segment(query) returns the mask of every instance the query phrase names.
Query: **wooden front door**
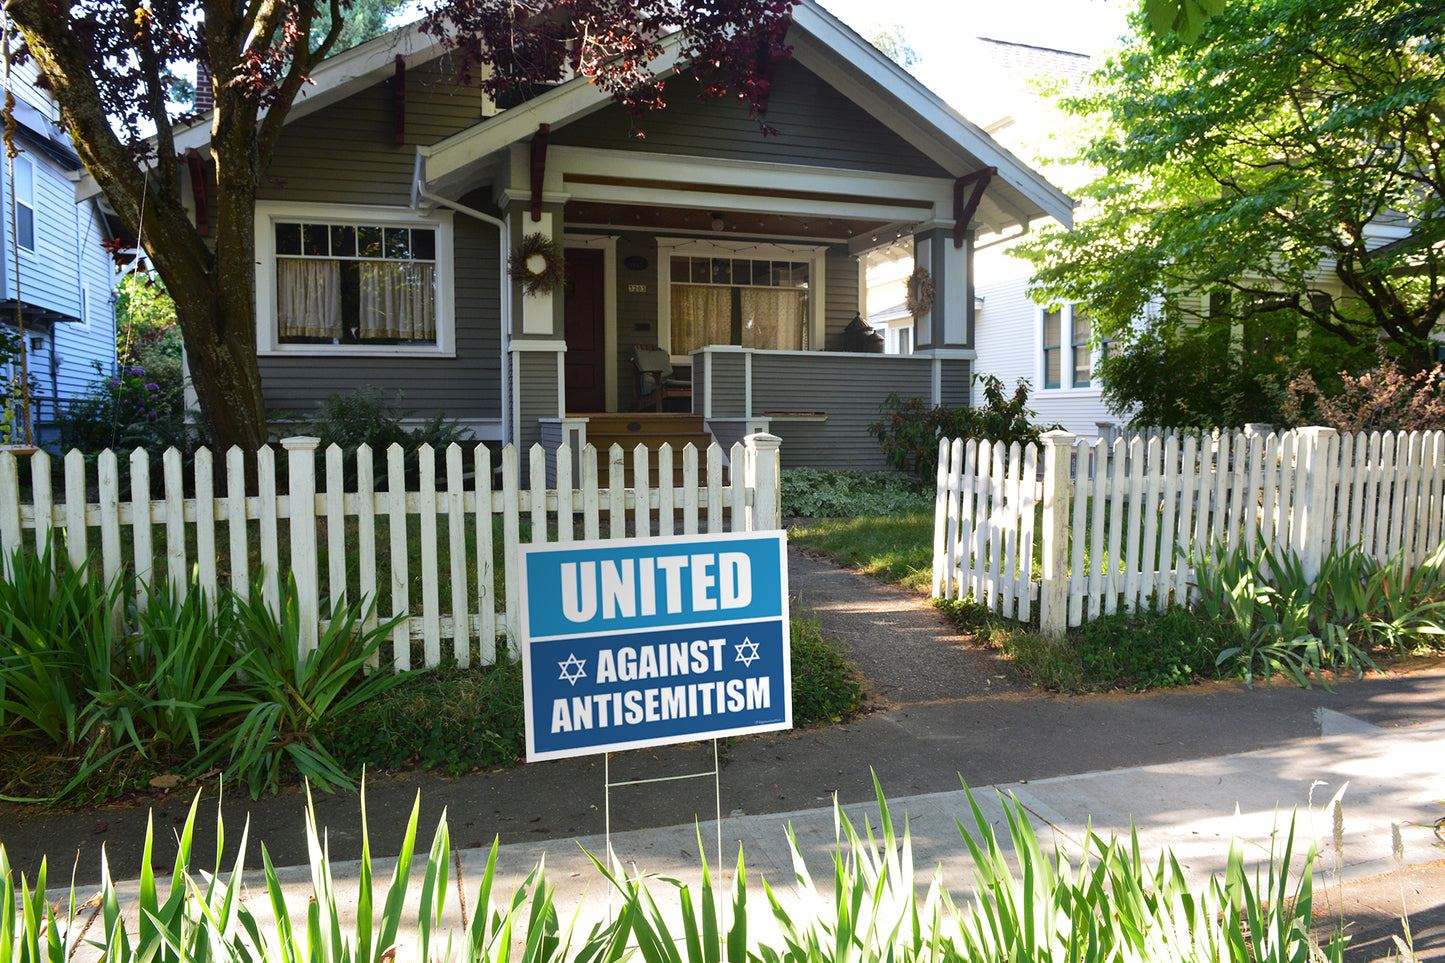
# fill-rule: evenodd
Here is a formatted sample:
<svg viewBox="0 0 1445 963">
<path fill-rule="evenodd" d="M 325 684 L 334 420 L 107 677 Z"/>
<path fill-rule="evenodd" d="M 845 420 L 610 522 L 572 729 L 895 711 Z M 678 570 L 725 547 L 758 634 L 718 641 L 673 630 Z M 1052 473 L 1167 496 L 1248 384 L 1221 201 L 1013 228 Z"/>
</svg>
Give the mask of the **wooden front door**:
<svg viewBox="0 0 1445 963">
<path fill-rule="evenodd" d="M 601 250 L 569 248 L 565 252 L 566 275 L 564 309 L 566 350 L 565 357 L 565 401 L 567 413 L 606 411 L 603 254 Z"/>
</svg>

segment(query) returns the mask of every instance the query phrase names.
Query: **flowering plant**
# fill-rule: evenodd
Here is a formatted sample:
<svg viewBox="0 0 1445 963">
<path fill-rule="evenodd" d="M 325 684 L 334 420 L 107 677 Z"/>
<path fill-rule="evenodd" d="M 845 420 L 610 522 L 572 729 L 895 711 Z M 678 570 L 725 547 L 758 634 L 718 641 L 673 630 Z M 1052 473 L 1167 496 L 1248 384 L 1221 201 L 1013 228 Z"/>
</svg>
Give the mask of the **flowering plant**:
<svg viewBox="0 0 1445 963">
<path fill-rule="evenodd" d="M 173 445 L 185 449 L 182 387 L 165 387 L 149 376 L 145 368 L 133 365 L 119 367 L 114 374 L 101 377 L 91 384 L 86 394 L 71 404 L 60 419 L 62 448 L 78 448 L 87 453 L 94 453 L 106 448 L 121 450 L 136 447 L 160 449 Z M 97 374 L 103 373 L 97 364 Z"/>
</svg>

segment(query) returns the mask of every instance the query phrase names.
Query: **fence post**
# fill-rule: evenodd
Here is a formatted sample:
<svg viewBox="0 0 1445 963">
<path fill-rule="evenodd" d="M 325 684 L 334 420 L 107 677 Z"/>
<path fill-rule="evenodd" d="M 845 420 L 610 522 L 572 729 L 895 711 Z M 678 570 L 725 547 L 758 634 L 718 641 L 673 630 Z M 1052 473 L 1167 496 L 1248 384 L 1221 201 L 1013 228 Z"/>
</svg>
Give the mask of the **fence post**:
<svg viewBox="0 0 1445 963">
<path fill-rule="evenodd" d="M 1312 583 L 1319 574 L 1328 540 L 1326 535 L 1334 526 L 1331 470 L 1333 461 L 1330 457 L 1330 440 L 1338 434 L 1337 430 L 1329 427 L 1306 427 L 1297 430 L 1297 463 L 1296 484 L 1303 482 L 1303 524 L 1293 532 L 1293 548 L 1301 560 L 1305 578 Z"/>
<path fill-rule="evenodd" d="M 1071 456 L 1076 435 L 1066 431 L 1058 430 L 1045 433 L 1040 437 L 1044 447 L 1045 463 L 1043 486 L 1043 539 L 1042 574 L 1040 592 L 1040 629 L 1044 637 L 1051 641 L 1062 641 L 1067 629 L 1068 588 L 1067 567 L 1070 517 L 1069 506 Z"/>
<path fill-rule="evenodd" d="M 296 586 L 301 650 L 302 657 L 316 648 L 319 634 L 319 586 L 317 554 L 315 497 L 316 493 L 315 454 L 320 438 L 308 436 L 284 438 L 281 443 L 288 453 L 288 496 L 290 523 L 290 560 Z"/>
<path fill-rule="evenodd" d="M 779 478 L 779 452 L 781 437 L 766 433 L 756 433 L 744 437 L 747 448 L 747 486 L 753 490 L 754 497 L 749 530 L 756 531 L 781 529 Z"/>
</svg>

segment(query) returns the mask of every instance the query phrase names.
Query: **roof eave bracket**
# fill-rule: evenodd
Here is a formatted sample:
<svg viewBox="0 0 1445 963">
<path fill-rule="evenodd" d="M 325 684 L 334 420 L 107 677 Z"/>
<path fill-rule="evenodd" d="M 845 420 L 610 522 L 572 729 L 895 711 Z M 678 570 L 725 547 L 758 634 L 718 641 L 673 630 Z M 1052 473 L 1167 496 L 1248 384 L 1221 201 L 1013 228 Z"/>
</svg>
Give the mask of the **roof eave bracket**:
<svg viewBox="0 0 1445 963">
<path fill-rule="evenodd" d="M 968 229 L 992 177 L 997 174 L 997 167 L 988 166 L 955 179 L 954 183 L 953 200 L 954 225 L 953 232 L 953 244 L 956 249 L 961 249 L 964 245 Z M 970 186 L 974 187 L 971 193 L 967 190 Z"/>
</svg>

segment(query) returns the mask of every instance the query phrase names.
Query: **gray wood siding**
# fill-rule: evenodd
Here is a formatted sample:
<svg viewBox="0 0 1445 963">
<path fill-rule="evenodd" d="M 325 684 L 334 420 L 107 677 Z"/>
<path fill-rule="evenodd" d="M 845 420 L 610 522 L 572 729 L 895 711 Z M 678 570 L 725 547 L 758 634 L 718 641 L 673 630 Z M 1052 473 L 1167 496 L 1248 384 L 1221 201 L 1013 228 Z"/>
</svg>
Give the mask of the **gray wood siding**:
<svg viewBox="0 0 1445 963">
<path fill-rule="evenodd" d="M 689 75 L 669 81 L 666 109 L 642 119 L 645 140 L 628 137 L 632 124 L 626 112 L 615 103 L 551 134 L 553 144 L 823 166 L 846 169 L 940 177 L 949 175 L 914 147 L 797 62 L 787 59 L 778 66 L 766 118 L 779 135 L 763 137 L 757 122 L 735 98 L 719 98 L 700 104 L 697 84 Z"/>
<path fill-rule="evenodd" d="M 829 351 L 842 350 L 841 339 L 842 331 L 860 311 L 858 283 L 858 261 L 842 247 L 834 247 L 827 252 L 825 264 L 825 334 L 824 349 Z"/>
<path fill-rule="evenodd" d="M 456 358 L 395 357 L 382 353 L 366 357 L 261 357 L 259 361 L 268 407 L 310 416 L 318 402 L 336 393 L 349 393 L 362 384 L 376 385 L 389 395 L 403 392 L 402 407 L 425 417 L 441 413 L 461 420 L 498 419 L 501 415 L 500 376 L 500 312 L 498 294 L 499 252 L 496 228 L 458 214 L 455 220 L 455 260 Z"/>
<path fill-rule="evenodd" d="M 950 360 L 942 361 L 940 376 L 941 392 L 941 404 L 950 407 L 968 407 L 971 400 L 972 363 L 965 360 Z"/>
<path fill-rule="evenodd" d="M 745 354 L 727 352 L 712 354 L 712 416 L 718 418 L 745 417 L 751 414 L 745 410 Z"/>
<path fill-rule="evenodd" d="M 474 89 L 455 86 L 437 61 L 407 74 L 406 143 L 397 145 L 394 137 L 392 80 L 384 81 L 287 126 L 258 191 L 259 200 L 397 205 L 409 205 L 416 143 L 431 144 L 477 123 L 481 118 L 481 97 Z"/>
<path fill-rule="evenodd" d="M 931 392 L 931 360 L 923 357 L 833 354 L 812 356 L 781 354 L 755 354 L 753 361 L 753 413 L 766 416 L 771 411 L 805 411 L 826 413 L 825 422 L 774 418 L 769 431 L 782 438 L 781 466 L 881 470 L 888 467 L 875 439 L 867 432 L 867 425 L 880 420 L 879 406 L 890 393 L 928 398 Z"/>
<path fill-rule="evenodd" d="M 542 426 L 538 418 L 556 418 L 558 414 L 557 354 L 552 352 L 525 352 L 520 356 L 519 375 L 520 403 L 520 436 L 518 440 L 522 449 L 523 465 L 528 464 L 526 451 L 530 446 L 543 440 Z"/>
</svg>

